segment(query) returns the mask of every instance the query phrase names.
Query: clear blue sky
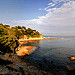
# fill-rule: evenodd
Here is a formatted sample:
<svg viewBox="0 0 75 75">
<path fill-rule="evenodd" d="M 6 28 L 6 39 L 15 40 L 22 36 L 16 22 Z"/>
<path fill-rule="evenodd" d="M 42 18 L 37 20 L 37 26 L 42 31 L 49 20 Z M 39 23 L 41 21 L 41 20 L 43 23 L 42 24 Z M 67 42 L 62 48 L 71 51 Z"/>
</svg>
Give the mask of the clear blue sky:
<svg viewBox="0 0 75 75">
<path fill-rule="evenodd" d="M 14 26 L 18 25 L 27 27 L 38 30 L 40 33 L 48 35 L 70 35 L 68 36 L 72 35 L 70 36 L 74 35 L 75 37 L 75 0 L 0 0 L 0 23 L 7 24 L 11 25 L 9 26 Z"/>
<path fill-rule="evenodd" d="M 27 20 L 35 18 L 39 18 L 37 17 L 40 16 L 47 14 L 46 13 L 45 11 L 40 11 L 37 9 L 41 8 L 45 8 L 47 5 L 49 1 L 50 0 L 0 0 L 0 19 L 6 19 L 10 20 L 8 19 L 13 20 L 24 20 L 22 19 L 26 20 L 27 18 Z"/>
</svg>

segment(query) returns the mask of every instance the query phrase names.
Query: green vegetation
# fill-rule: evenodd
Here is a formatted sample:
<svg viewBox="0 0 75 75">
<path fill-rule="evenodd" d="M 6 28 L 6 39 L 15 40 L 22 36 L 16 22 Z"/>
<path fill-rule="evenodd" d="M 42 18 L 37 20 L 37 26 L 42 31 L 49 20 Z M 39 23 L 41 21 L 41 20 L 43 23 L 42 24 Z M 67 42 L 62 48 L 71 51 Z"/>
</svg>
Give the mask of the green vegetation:
<svg viewBox="0 0 75 75">
<path fill-rule="evenodd" d="M 16 49 L 19 45 L 18 39 L 24 38 L 24 34 L 27 38 L 27 39 L 31 37 L 33 38 L 34 37 L 40 37 L 41 35 L 38 31 L 34 30 L 33 30 L 30 28 L 26 29 L 26 27 L 22 26 L 23 27 L 19 26 L 11 27 L 8 25 L 3 25 L 1 22 L 0 27 L 0 51 L 4 53 L 8 52 L 12 52 L 15 53 L 15 47 Z"/>
<path fill-rule="evenodd" d="M 15 54 L 15 49 L 19 44 L 18 40 L 17 39 L 14 35 L 8 36 L 10 35 L 5 35 L 1 37 L 0 38 L 0 49 L 3 53 L 10 52 L 14 52 Z"/>
</svg>

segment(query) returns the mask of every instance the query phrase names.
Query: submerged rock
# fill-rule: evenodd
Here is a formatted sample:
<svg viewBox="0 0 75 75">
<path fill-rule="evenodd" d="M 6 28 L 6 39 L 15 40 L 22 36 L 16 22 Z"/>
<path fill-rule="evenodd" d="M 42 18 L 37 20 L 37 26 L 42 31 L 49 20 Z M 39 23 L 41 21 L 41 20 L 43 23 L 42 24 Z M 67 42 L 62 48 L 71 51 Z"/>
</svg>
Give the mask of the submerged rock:
<svg viewBox="0 0 75 75">
<path fill-rule="evenodd" d="M 68 70 L 73 71 L 75 69 L 71 67 L 67 65 L 68 66 L 66 66 Z"/>
</svg>

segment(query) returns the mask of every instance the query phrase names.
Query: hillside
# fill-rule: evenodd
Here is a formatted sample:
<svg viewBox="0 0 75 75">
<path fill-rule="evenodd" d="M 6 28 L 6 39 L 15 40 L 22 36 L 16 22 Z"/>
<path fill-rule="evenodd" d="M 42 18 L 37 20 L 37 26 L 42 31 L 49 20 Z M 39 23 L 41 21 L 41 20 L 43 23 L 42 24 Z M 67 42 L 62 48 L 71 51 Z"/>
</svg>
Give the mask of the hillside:
<svg viewBox="0 0 75 75">
<path fill-rule="evenodd" d="M 27 28 L 23 26 L 22 27 L 20 26 L 10 27 L 12 26 L 0 24 L 0 51 L 4 53 L 3 54 L 7 52 L 9 52 L 7 53 L 11 52 L 15 53 L 15 49 L 19 46 L 19 41 L 17 40 L 21 39 L 25 39 L 26 37 L 26 39 L 33 38 L 39 38 L 41 35 L 39 32 L 30 28 L 25 29 Z"/>
</svg>

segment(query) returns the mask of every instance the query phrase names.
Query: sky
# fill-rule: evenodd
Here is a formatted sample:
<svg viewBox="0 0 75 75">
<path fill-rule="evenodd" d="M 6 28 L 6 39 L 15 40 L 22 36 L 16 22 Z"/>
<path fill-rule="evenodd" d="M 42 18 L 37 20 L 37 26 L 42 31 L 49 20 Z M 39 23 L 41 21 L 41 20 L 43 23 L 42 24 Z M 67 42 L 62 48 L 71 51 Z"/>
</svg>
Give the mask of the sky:
<svg viewBox="0 0 75 75">
<path fill-rule="evenodd" d="M 75 0 L 0 0 L 0 23 L 6 24 L 12 26 L 25 26 L 26 28 L 30 28 L 35 29 L 41 33 L 42 34 L 56 36 L 61 36 L 59 35 L 66 36 L 75 36 Z"/>
</svg>

